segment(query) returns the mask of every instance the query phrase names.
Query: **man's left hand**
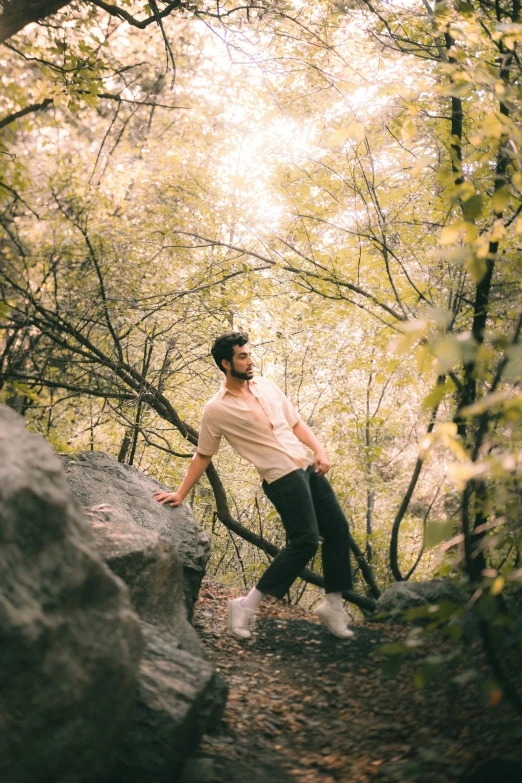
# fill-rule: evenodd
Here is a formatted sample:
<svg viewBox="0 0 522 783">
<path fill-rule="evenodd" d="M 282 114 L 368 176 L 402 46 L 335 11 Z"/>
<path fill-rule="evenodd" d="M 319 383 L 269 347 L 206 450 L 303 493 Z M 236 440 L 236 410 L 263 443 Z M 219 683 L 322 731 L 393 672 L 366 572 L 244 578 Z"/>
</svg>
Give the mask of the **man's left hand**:
<svg viewBox="0 0 522 783">
<path fill-rule="evenodd" d="M 316 452 L 315 459 L 315 472 L 320 475 L 323 475 L 327 473 L 330 467 L 329 461 L 325 451 L 321 449 Z"/>
</svg>

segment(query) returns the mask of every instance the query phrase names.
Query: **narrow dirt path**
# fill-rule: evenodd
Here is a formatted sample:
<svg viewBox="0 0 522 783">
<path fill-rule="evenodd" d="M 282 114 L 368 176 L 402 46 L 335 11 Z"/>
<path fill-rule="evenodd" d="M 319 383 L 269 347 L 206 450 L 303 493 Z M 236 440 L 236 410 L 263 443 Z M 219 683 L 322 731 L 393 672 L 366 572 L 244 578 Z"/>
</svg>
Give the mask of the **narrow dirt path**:
<svg viewBox="0 0 522 783">
<path fill-rule="evenodd" d="M 210 658 L 231 687 L 223 725 L 216 734 L 204 736 L 199 756 L 208 760 L 213 774 L 205 779 L 219 783 L 364 783 L 372 781 L 439 783 L 458 781 L 482 761 L 501 755 L 518 755 L 521 736 L 507 736 L 505 731 L 518 722 L 508 704 L 490 704 L 482 682 L 459 687 L 451 681 L 456 669 L 438 678 L 434 684 L 418 690 L 413 683 L 414 660 L 394 679 L 382 679 L 378 647 L 404 638 L 405 628 L 391 623 L 355 625 L 356 639 L 345 641 L 331 636 L 309 612 L 269 599 L 264 602 L 258 615 L 257 629 L 253 639 L 242 642 L 228 635 L 226 624 L 227 599 L 238 595 L 237 591 L 206 580 L 202 588 L 193 620 Z M 443 640 L 422 653 L 442 652 L 449 647 Z"/>
</svg>

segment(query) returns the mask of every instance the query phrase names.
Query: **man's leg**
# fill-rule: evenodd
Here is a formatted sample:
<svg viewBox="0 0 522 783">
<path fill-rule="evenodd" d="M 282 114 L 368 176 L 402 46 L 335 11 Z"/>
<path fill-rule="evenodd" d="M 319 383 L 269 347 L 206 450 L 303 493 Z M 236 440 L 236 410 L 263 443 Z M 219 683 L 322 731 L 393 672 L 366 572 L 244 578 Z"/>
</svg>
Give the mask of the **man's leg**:
<svg viewBox="0 0 522 783">
<path fill-rule="evenodd" d="M 350 638 L 354 634 L 347 628 L 348 618 L 343 609 L 342 591 L 354 588 L 350 564 L 350 545 L 348 523 L 333 489 L 325 476 L 316 474 L 312 466 L 309 470 L 311 491 L 320 534 L 323 538 L 322 551 L 322 560 L 325 585 L 326 601 L 316 609 L 316 613 L 332 633 L 343 638 Z"/>
<path fill-rule="evenodd" d="M 350 561 L 350 540 L 347 520 L 333 489 L 325 476 L 314 473 L 313 468 L 309 469 L 311 492 L 318 524 L 319 532 L 323 539 L 322 552 L 322 559 L 326 593 L 340 593 L 346 590 L 353 589 L 353 582 Z"/>
<path fill-rule="evenodd" d="M 290 473 L 270 484 L 263 482 L 263 490 L 280 515 L 287 537 L 287 544 L 273 560 L 257 584 L 257 589 L 263 593 L 279 598 L 283 597 L 305 566 L 317 551 L 319 539 L 318 527 L 307 473 L 299 469 Z"/>
<path fill-rule="evenodd" d="M 280 599 L 284 596 L 301 571 L 318 549 L 318 529 L 307 472 L 300 470 L 296 470 L 270 484 L 263 482 L 263 490 L 280 515 L 287 537 L 287 544 L 273 560 L 257 584 L 246 597 L 229 601 L 229 630 L 239 638 L 250 638 L 255 615 L 255 611 L 266 593 Z"/>
</svg>

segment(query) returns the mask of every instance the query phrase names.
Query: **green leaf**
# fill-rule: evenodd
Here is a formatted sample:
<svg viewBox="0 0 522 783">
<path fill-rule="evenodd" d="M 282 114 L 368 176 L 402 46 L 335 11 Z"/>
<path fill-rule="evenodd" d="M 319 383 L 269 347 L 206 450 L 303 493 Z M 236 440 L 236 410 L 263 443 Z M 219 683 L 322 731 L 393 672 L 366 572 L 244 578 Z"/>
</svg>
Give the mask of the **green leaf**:
<svg viewBox="0 0 522 783">
<path fill-rule="evenodd" d="M 502 186 L 500 189 L 496 190 L 492 198 L 492 208 L 496 215 L 500 215 L 504 210 L 507 206 L 509 201 L 510 195 L 508 188 L 506 186 Z"/>
<path fill-rule="evenodd" d="M 468 17 L 473 17 L 476 12 L 472 5 L 464 0 L 463 2 L 457 2 L 456 6 L 456 10 L 462 15 Z"/>
<path fill-rule="evenodd" d="M 435 763 L 447 765 L 452 763 L 445 755 L 443 752 L 431 748 L 427 748 L 419 747 L 418 750 L 420 756 L 424 762 L 429 763 Z"/>
<path fill-rule="evenodd" d="M 454 641 L 459 641 L 462 637 L 464 632 L 461 626 L 454 622 L 450 622 L 443 628 L 444 632 L 448 637 Z"/>
<path fill-rule="evenodd" d="M 467 201 L 463 202 L 463 215 L 466 220 L 474 220 L 480 217 L 482 213 L 484 204 L 481 194 L 476 194 L 471 196 Z"/>
<path fill-rule="evenodd" d="M 404 643 L 400 642 L 394 642 L 382 646 L 378 648 L 378 652 L 387 655 L 395 655 L 404 653 L 406 648 Z"/>
<path fill-rule="evenodd" d="M 427 524 L 425 535 L 425 545 L 428 549 L 438 545 L 452 536 L 454 531 L 454 522 L 438 521 L 432 521 Z"/>
<path fill-rule="evenodd" d="M 401 668 L 404 661 L 403 655 L 395 655 L 386 659 L 382 662 L 381 669 L 381 673 L 383 677 L 387 679 L 391 679 L 395 677 L 399 674 Z"/>
<path fill-rule="evenodd" d="M 430 409 L 434 408 L 439 405 L 446 393 L 447 389 L 446 384 L 437 384 L 433 390 L 423 399 L 422 404 L 423 409 Z"/>
<path fill-rule="evenodd" d="M 420 670 L 416 670 L 413 677 L 414 683 L 417 688 L 422 688 L 426 685 L 425 679 L 423 674 Z"/>
</svg>

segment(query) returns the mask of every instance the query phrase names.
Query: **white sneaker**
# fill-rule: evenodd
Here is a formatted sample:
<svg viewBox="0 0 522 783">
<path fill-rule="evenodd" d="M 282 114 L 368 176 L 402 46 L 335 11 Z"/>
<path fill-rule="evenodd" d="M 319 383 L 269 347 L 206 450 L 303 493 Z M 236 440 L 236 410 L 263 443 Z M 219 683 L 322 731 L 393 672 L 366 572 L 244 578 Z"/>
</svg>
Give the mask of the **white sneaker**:
<svg viewBox="0 0 522 783">
<path fill-rule="evenodd" d="M 235 636 L 242 639 L 250 638 L 252 635 L 251 628 L 252 630 L 255 620 L 255 612 L 248 608 L 242 605 L 243 598 L 239 597 L 228 601 L 228 626 L 231 633 Z"/>
<path fill-rule="evenodd" d="M 332 634 L 340 638 L 353 638 L 355 634 L 347 627 L 348 623 L 348 617 L 343 609 L 335 609 L 328 601 L 324 601 L 315 609 L 314 613 Z"/>
</svg>

